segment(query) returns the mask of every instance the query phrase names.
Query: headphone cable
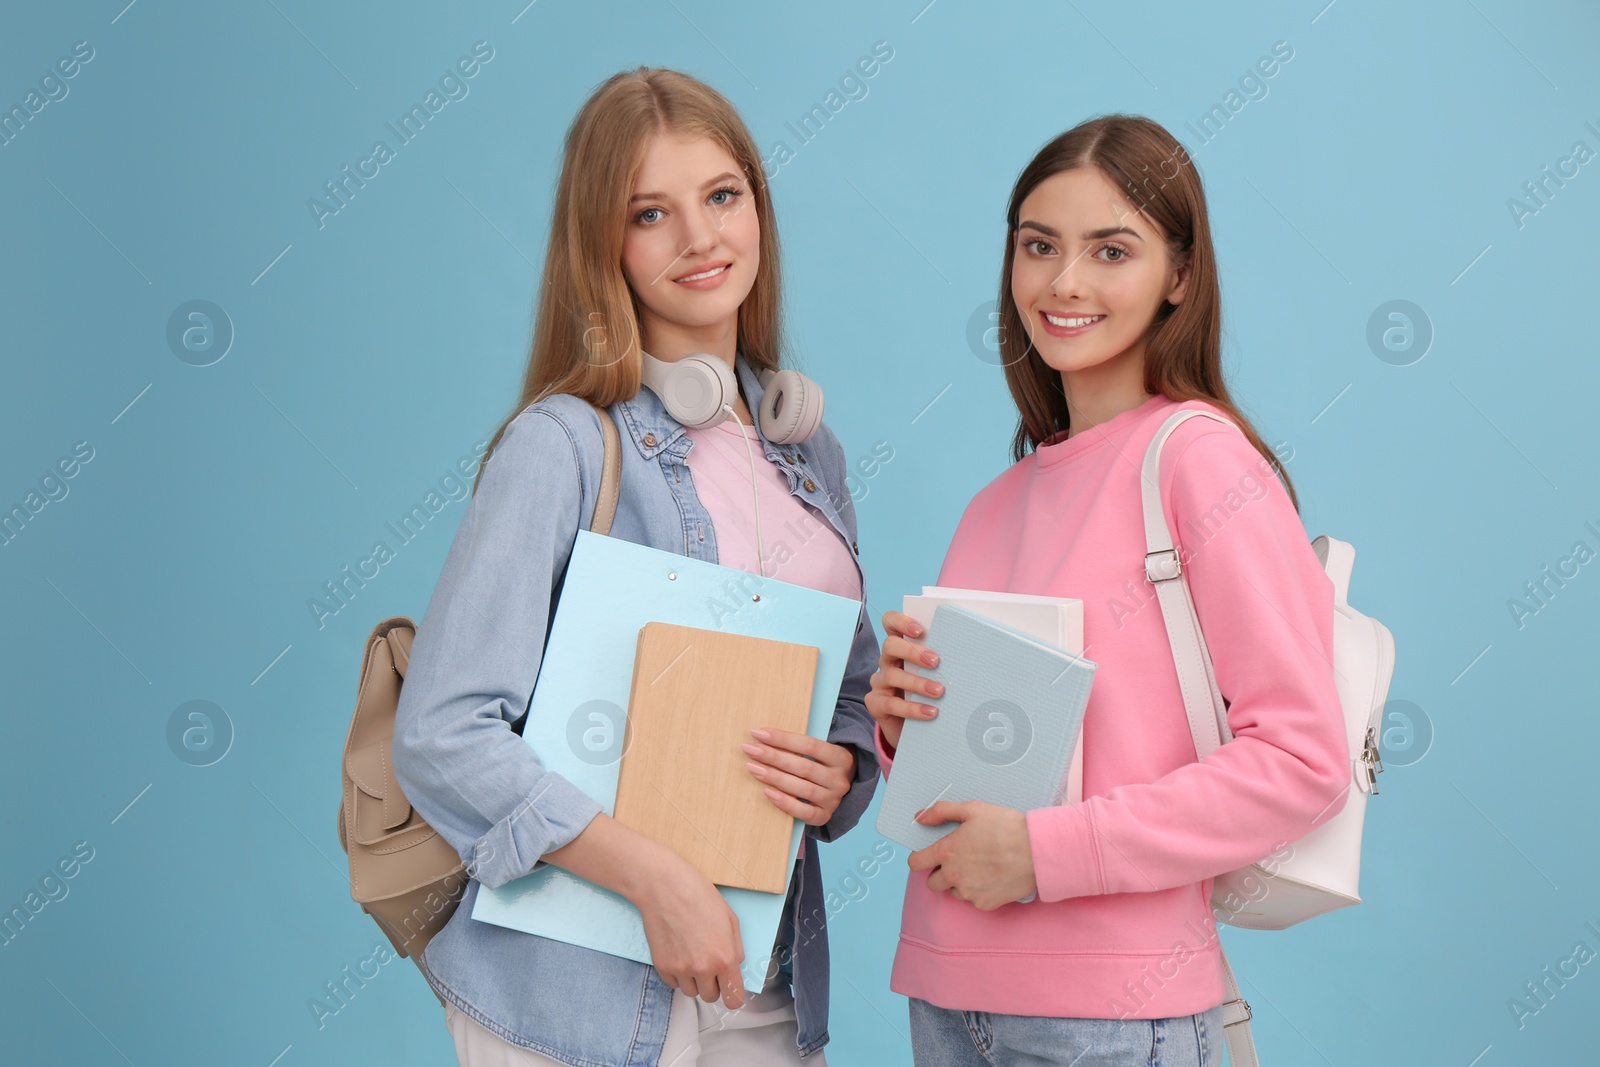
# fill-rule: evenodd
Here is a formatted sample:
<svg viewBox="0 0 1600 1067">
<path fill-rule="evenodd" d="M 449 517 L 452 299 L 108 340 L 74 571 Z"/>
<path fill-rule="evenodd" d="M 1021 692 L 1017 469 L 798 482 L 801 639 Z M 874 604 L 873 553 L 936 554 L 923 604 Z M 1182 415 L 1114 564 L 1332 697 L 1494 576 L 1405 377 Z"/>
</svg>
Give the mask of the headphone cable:
<svg viewBox="0 0 1600 1067">
<path fill-rule="evenodd" d="M 740 435 L 745 444 L 751 474 L 754 499 L 755 533 L 759 576 L 765 579 L 764 558 L 761 537 L 759 509 L 759 491 L 752 446 L 748 436 L 743 431 L 744 424 L 739 419 L 731 405 L 724 403 L 723 408 L 740 427 Z"/>
</svg>

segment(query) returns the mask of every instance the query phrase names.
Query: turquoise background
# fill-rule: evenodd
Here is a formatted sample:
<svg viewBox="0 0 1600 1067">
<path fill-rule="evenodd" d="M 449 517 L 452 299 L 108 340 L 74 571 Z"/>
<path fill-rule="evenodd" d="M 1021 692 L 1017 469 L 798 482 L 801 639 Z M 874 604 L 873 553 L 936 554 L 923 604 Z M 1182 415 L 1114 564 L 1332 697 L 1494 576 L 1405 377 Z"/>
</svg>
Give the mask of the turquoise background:
<svg viewBox="0 0 1600 1067">
<path fill-rule="evenodd" d="M 512 404 L 524 365 L 561 134 L 585 95 L 614 70 L 642 63 L 686 69 L 727 93 L 768 153 L 783 139 L 795 153 L 774 177 L 795 361 L 828 388 L 828 416 L 851 458 L 894 453 L 855 485 L 874 613 L 933 578 L 963 505 L 1005 465 L 1015 412 L 981 332 L 996 286 L 1005 199 L 1018 170 L 1045 140 L 1089 116 L 1117 110 L 1151 115 L 1186 142 L 1205 180 L 1226 298 L 1225 363 L 1237 398 L 1268 440 L 1287 443 L 1306 527 L 1356 544 L 1355 604 L 1391 626 L 1399 646 L 1380 795 L 1368 809 L 1363 905 L 1280 934 L 1228 933 L 1268 1064 L 1504 1064 L 1584 1062 L 1592 1055 L 1600 965 L 1582 965 L 1519 1025 L 1508 1003 L 1600 928 L 1594 659 L 1600 564 L 1583 565 L 1520 625 L 1507 603 L 1582 543 L 1600 550 L 1600 486 L 1592 434 L 1597 365 L 1592 325 L 1600 177 L 1590 162 L 1519 225 L 1507 203 L 1581 141 L 1600 150 L 1595 8 L 1575 3 L 1123 5 L 827 2 L 785 5 L 573 3 L 111 3 L 10 6 L 0 38 L 0 107 L 14 107 L 81 40 L 95 55 L 0 151 L 1 508 L 20 503 L 80 441 L 94 453 L 1 551 L 0 912 L 19 906 L 81 841 L 94 857 L 0 951 L 0 1060 L 86 1064 L 450 1064 L 441 1009 L 409 962 L 391 963 L 320 1027 L 307 1001 L 371 955 L 379 931 L 349 900 L 335 828 L 341 750 L 366 632 L 385 614 L 421 615 L 464 507 L 459 495 L 320 629 L 307 604 L 491 433 Z M 909 1064 L 905 1001 L 887 988 L 904 875 L 903 854 L 869 881 L 845 884 L 846 870 L 873 851 L 872 810 L 857 831 L 824 850 L 825 882 L 836 890 L 832 1065 Z M 419 136 L 320 228 L 306 205 L 479 40 L 495 55 Z M 195 367 L 168 340 L 169 318 L 197 299 L 220 306 L 234 337 L 223 358 Z M 786 130 L 881 40 L 894 56 L 808 145 Z M 1190 128 L 1281 40 L 1294 55 L 1208 142 Z M 1412 301 L 1432 341 L 1395 354 L 1367 341 L 1372 316 L 1392 300 Z"/>
</svg>

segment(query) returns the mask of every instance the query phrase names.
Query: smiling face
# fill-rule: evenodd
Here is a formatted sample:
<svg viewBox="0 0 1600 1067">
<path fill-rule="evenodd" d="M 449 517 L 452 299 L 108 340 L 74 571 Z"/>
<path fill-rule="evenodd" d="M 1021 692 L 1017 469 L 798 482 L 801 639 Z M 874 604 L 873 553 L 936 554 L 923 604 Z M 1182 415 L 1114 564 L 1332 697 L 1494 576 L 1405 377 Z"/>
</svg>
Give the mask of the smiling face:
<svg viewBox="0 0 1600 1067">
<path fill-rule="evenodd" d="M 1056 173 L 1040 182 L 1020 204 L 1010 282 L 1011 295 L 1033 345 L 1048 366 L 1061 373 L 1070 404 L 1132 406 L 1144 399 L 1143 364 L 1149 329 L 1162 302 L 1181 303 L 1187 284 L 1187 271 L 1174 268 L 1164 237 L 1097 168 L 1083 167 Z"/>
<path fill-rule="evenodd" d="M 731 357 L 737 336 L 737 312 L 754 284 L 758 270 L 760 227 L 750 184 L 738 162 L 720 145 L 709 137 L 664 131 L 652 135 L 634 181 L 622 251 L 622 271 L 640 302 L 644 348 L 658 359 L 673 360 L 695 350 Z"/>
</svg>

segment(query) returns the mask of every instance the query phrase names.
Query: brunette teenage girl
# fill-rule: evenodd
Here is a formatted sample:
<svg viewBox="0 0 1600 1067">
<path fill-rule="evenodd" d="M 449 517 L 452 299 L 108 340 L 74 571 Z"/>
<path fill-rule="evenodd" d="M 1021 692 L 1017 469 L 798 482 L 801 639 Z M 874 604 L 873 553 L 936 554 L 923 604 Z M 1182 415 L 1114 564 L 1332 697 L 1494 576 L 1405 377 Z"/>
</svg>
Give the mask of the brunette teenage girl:
<svg viewBox="0 0 1600 1067">
<path fill-rule="evenodd" d="M 1224 986 L 1210 892 L 1213 877 L 1246 865 L 1303 836 L 1342 808 L 1350 757 L 1331 662 L 1332 587 L 1302 526 L 1289 475 L 1230 398 L 1221 370 L 1219 285 L 1202 186 L 1191 159 L 1164 128 L 1144 118 L 1116 115 L 1089 121 L 1053 139 L 1023 168 L 1010 197 L 999 303 L 1006 379 L 1020 414 L 1009 467 L 968 504 L 938 574 L 938 585 L 1075 598 L 1083 601 L 1085 656 L 1098 664 L 1083 728 L 1082 801 L 1023 812 L 983 803 L 938 801 L 918 817 L 923 823 L 960 824 L 938 842 L 913 854 L 891 987 L 910 998 L 911 1036 L 918 1065 L 1211 1065 L 1221 1063 Z M 1192 417 L 1174 430 L 1161 455 L 1159 488 L 1224 700 L 1234 739 L 1197 762 L 1162 612 L 1146 579 L 1140 469 L 1147 446 L 1168 415 L 1188 407 L 1222 414 L 1233 425 Z M 931 717 L 937 684 L 904 670 L 905 662 L 936 663 L 920 624 L 891 610 L 869 703 L 887 776 L 905 718 Z"/>
</svg>

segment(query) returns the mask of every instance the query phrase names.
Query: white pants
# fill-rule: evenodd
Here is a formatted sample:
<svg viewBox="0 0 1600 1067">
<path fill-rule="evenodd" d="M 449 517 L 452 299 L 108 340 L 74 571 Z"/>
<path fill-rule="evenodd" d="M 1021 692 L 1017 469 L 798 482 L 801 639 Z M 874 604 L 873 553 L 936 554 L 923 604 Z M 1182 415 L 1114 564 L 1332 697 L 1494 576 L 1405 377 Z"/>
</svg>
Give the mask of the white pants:
<svg viewBox="0 0 1600 1067">
<path fill-rule="evenodd" d="M 786 987 L 747 996 L 745 1006 L 731 1013 L 721 1001 L 709 1004 L 675 989 L 660 1067 L 747 1067 L 754 1064 L 802 1064 L 806 1067 L 827 1067 L 822 1050 L 801 1061 L 797 1047 L 797 1023 L 792 992 Z M 508 1042 L 446 1002 L 446 1021 L 461 1067 L 564 1067 L 560 1061 Z"/>
</svg>

